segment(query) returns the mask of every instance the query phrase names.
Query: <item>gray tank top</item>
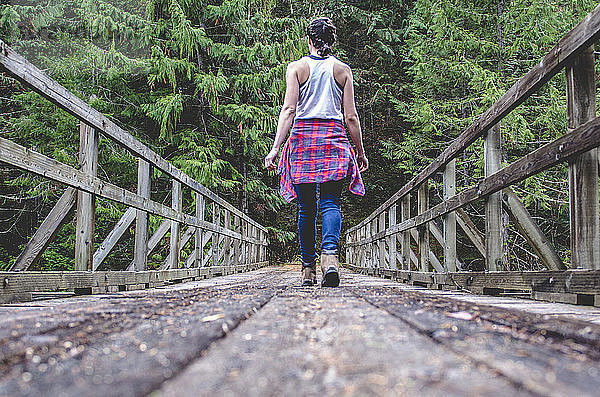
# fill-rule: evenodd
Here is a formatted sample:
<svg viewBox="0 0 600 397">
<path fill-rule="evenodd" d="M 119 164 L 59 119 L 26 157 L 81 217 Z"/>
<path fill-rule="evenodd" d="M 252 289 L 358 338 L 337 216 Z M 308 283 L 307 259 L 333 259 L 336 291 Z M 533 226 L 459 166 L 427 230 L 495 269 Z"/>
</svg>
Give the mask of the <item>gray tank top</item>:
<svg viewBox="0 0 600 397">
<path fill-rule="evenodd" d="M 295 119 L 310 119 L 314 118 L 323 119 L 331 119 L 338 120 L 343 122 L 342 103 L 342 98 L 343 90 L 334 78 L 333 68 L 336 61 L 335 57 L 331 56 L 324 58 L 312 56 L 303 57 L 308 63 L 310 70 L 309 78 L 300 87 Z"/>
</svg>

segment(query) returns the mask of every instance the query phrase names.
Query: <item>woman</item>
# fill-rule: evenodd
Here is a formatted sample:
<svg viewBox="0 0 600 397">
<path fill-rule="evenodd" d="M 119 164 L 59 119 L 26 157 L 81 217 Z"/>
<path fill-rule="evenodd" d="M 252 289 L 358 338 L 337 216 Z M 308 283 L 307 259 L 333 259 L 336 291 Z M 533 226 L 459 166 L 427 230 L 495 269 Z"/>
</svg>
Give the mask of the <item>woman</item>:
<svg viewBox="0 0 600 397">
<path fill-rule="evenodd" d="M 368 162 L 363 146 L 361 129 L 354 98 L 353 76 L 350 67 L 329 54 L 336 39 L 336 29 L 329 18 L 317 18 L 308 25 L 308 45 L 310 54 L 288 65 L 286 73 L 286 91 L 284 103 L 280 113 L 275 140 L 271 150 L 265 159 L 265 166 L 270 170 L 275 169 L 275 160 L 289 129 L 293 126 L 290 136 L 284 147 L 277 171 L 281 176 L 280 193 L 289 202 L 297 197 L 299 204 L 298 224 L 302 266 L 302 286 L 316 285 L 316 245 L 317 187 L 319 191 L 319 207 L 322 213 L 322 237 L 321 254 L 322 286 L 338 287 L 339 283 L 338 254 L 341 225 L 340 196 L 344 178 L 350 177 L 350 192 L 363 196 L 365 191 L 360 173 L 368 169 Z M 349 143 L 344 130 L 344 121 L 357 150 L 357 158 Z"/>
</svg>

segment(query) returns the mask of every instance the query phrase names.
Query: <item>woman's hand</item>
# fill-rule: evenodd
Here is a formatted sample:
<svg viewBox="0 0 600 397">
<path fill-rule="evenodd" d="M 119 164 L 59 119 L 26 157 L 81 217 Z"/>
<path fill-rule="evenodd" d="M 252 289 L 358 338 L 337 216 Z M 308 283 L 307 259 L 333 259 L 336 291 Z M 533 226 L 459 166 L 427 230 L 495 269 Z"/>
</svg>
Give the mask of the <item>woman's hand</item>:
<svg viewBox="0 0 600 397">
<path fill-rule="evenodd" d="M 367 155 L 363 153 L 357 157 L 357 161 L 359 169 L 359 173 L 360 171 L 361 173 L 365 171 L 369 168 L 369 162 L 366 156 Z"/>
<path fill-rule="evenodd" d="M 277 156 L 279 150 L 275 148 L 273 148 L 264 159 L 264 164 L 266 168 L 270 171 L 275 170 L 276 168 L 275 160 Z"/>
</svg>

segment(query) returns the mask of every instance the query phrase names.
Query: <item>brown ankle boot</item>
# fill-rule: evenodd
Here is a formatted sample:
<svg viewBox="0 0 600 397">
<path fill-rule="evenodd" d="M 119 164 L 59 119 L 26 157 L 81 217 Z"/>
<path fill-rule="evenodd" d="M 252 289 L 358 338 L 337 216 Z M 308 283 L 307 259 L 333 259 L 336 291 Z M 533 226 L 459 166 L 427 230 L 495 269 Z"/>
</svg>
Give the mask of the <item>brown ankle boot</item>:
<svg viewBox="0 0 600 397">
<path fill-rule="evenodd" d="M 316 276 L 316 264 L 311 265 L 313 266 L 303 266 L 302 271 L 302 286 L 311 286 L 316 285 L 317 281 Z"/>
<path fill-rule="evenodd" d="M 322 287 L 335 287 L 339 286 L 340 281 L 338 259 L 336 255 L 321 254 L 321 268 L 323 276 L 322 283 Z"/>
</svg>

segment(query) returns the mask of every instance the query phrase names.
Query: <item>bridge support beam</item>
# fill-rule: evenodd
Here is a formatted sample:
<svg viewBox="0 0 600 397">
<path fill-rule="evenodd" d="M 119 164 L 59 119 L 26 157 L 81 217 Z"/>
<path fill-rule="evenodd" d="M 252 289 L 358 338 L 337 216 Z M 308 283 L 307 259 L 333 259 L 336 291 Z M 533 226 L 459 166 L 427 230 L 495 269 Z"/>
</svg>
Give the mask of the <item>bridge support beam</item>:
<svg viewBox="0 0 600 397">
<path fill-rule="evenodd" d="M 447 272 L 452 272 L 456 271 L 456 262 L 457 258 L 456 253 L 456 212 L 450 212 L 443 217 L 443 237 L 444 259 L 444 270 Z M 443 175 L 443 197 L 445 201 L 456 194 L 456 160 L 454 159 L 446 165 Z"/>
<path fill-rule="evenodd" d="M 211 242 L 212 262 L 212 266 L 219 266 L 219 249 L 220 237 L 218 233 L 213 233 Z M 216 203 L 212 202 L 212 223 L 217 224 L 215 225 L 220 225 L 220 211 Z M 247 257 L 251 258 L 251 252 Z"/>
<path fill-rule="evenodd" d="M 378 250 L 379 268 L 386 269 L 387 267 L 385 255 L 386 253 L 386 238 L 382 238 L 377 241 Z M 378 224 L 376 233 L 383 232 L 386 230 L 386 211 L 380 212 Z"/>
<path fill-rule="evenodd" d="M 148 236 L 149 232 L 148 228 L 149 222 L 149 217 L 147 211 L 136 210 L 136 224 L 134 250 L 134 269 L 137 271 L 141 271 L 146 270 L 147 266 L 148 246 Z M 138 182 L 137 191 L 138 195 L 146 198 L 150 198 L 150 190 L 151 186 L 150 177 L 150 164 L 146 161 L 142 159 L 138 159 Z"/>
<path fill-rule="evenodd" d="M 23 251 L 9 270 L 12 271 L 24 271 L 39 260 L 43 253 L 59 232 L 64 224 L 70 219 L 76 204 L 77 192 L 74 188 L 68 187 L 31 238 Z"/>
<path fill-rule="evenodd" d="M 574 158 L 569 163 L 569 179 L 571 258 L 572 268 L 600 269 L 600 229 L 598 183 L 598 149 L 593 149 Z M 593 46 L 588 48 L 566 68 L 568 128 L 572 130 L 596 117 L 596 96 Z"/>
<path fill-rule="evenodd" d="M 170 246 L 167 269 L 179 269 L 180 243 L 180 223 L 174 220 L 171 221 Z M 172 209 L 180 213 L 182 210 L 182 189 L 181 184 L 178 180 L 173 180 L 172 191 Z"/>
<path fill-rule="evenodd" d="M 502 192 L 497 192 L 490 195 L 486 198 L 485 210 L 486 230 L 486 254 L 485 258 L 486 262 L 486 268 L 491 271 L 502 270 L 503 248 L 502 200 Z M 500 126 L 498 124 L 487 131 L 484 142 L 484 160 L 485 176 L 488 177 L 501 169 L 501 143 Z"/>
<path fill-rule="evenodd" d="M 93 270 L 93 256 L 94 234 L 95 210 L 95 196 L 90 193 L 84 192 L 80 190 L 77 194 L 76 225 L 75 252 L 75 269 L 80 271 Z M 98 157 L 98 134 L 96 130 L 83 122 L 80 125 L 80 150 L 79 154 L 80 164 L 80 170 L 86 174 L 91 175 L 95 177 L 97 173 Z"/>
<path fill-rule="evenodd" d="M 420 271 L 426 272 L 429 271 L 429 235 L 428 224 L 426 223 L 417 227 L 418 235 L 419 263 Z M 418 213 L 421 214 L 427 211 L 429 206 L 429 196 L 428 181 L 424 181 L 419 187 L 418 192 Z"/>
<path fill-rule="evenodd" d="M 544 265 L 550 270 L 565 270 L 566 268 L 551 243 L 541 230 L 524 205 L 510 187 L 503 189 L 503 199 L 507 209 L 515 225 L 527 241 Z"/>
<path fill-rule="evenodd" d="M 204 254 L 204 248 L 202 236 L 203 232 L 202 228 L 196 228 L 195 235 L 195 260 L 194 267 L 202 267 Z M 196 192 L 196 204 L 195 208 L 196 216 L 198 220 L 204 221 L 205 215 L 205 202 L 204 198 L 201 194 Z"/>
<path fill-rule="evenodd" d="M 397 244 L 398 234 L 393 234 L 388 237 L 389 262 L 389 268 L 393 270 L 397 270 Z M 390 208 L 388 214 L 389 223 L 389 227 L 392 227 L 397 224 L 396 218 L 397 216 L 397 205 L 393 204 Z"/>
<path fill-rule="evenodd" d="M 407 270 L 411 270 L 411 255 L 410 238 L 411 238 L 409 230 L 401 232 L 402 246 L 402 269 Z M 401 208 L 401 222 L 410 219 L 410 192 L 402 199 Z"/>
</svg>

